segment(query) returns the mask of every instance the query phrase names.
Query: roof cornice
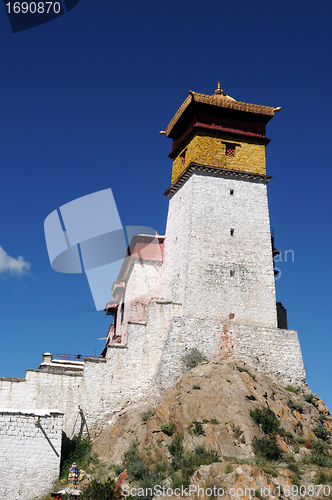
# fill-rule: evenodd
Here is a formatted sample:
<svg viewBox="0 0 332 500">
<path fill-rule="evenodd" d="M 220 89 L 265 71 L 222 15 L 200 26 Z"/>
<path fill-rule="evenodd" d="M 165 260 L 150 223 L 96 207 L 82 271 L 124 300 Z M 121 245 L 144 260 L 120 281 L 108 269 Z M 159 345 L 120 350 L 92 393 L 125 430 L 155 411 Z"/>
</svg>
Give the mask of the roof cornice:
<svg viewBox="0 0 332 500">
<path fill-rule="evenodd" d="M 265 175 L 252 172 L 229 169 L 219 167 L 215 167 L 191 162 L 186 168 L 164 193 L 165 196 L 172 197 L 176 192 L 194 173 L 198 172 L 202 172 L 211 174 L 220 177 L 237 178 L 245 180 L 252 180 L 262 182 L 266 184 L 272 177 Z"/>
</svg>

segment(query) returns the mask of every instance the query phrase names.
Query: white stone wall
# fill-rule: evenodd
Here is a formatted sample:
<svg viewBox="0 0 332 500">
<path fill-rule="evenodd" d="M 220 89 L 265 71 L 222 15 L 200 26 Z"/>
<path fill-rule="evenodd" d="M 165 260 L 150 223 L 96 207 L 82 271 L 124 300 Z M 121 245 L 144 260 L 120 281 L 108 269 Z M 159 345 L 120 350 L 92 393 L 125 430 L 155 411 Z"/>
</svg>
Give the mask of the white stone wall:
<svg viewBox="0 0 332 500">
<path fill-rule="evenodd" d="M 29 500 L 47 493 L 51 490 L 53 481 L 58 477 L 59 473 L 61 449 L 63 415 L 56 411 L 40 411 L 36 413 L 30 410 L 18 412 L 11 410 L 0 410 L 0 454 L 1 458 L 0 475 L 0 500 Z"/>
<path fill-rule="evenodd" d="M 211 361 L 242 361 L 269 375 L 286 383 L 301 384 L 305 378 L 305 373 L 300 345 L 296 330 L 283 330 L 275 328 L 241 325 L 230 322 L 224 323 L 212 320 L 201 320 L 196 318 L 178 317 L 174 320 L 163 351 L 157 381 L 158 387 L 166 387 L 173 384 L 175 379 L 182 374 L 183 369 L 182 356 L 192 348 L 196 348 L 203 353 Z"/>
<path fill-rule="evenodd" d="M 0 409 L 10 407 L 18 411 L 25 407 L 34 410 L 50 407 L 55 408 L 65 414 L 64 429 L 67 435 L 71 434 L 77 413 L 80 406 L 86 419 L 87 426 L 83 429 L 85 433 L 88 429 L 93 432 L 95 422 L 103 410 L 103 402 L 108 391 L 109 376 L 104 383 L 105 376 L 106 360 L 97 360 L 85 361 L 83 374 L 49 373 L 47 371 L 27 370 L 26 381 L 0 378 Z M 76 431 L 80 428 L 81 422 L 79 418 Z"/>
<path fill-rule="evenodd" d="M 277 327 L 277 318 L 270 227 L 266 187 L 265 182 L 194 173 L 174 195 L 170 201 L 166 232 L 164 270 L 165 282 L 164 297 L 183 303 L 184 315 L 204 319 L 212 319 L 220 321 L 228 321 L 232 312 L 236 323 L 260 326 Z M 230 189 L 234 189 L 234 194 L 230 195 Z M 229 234 L 232 227 L 234 235 Z"/>
</svg>

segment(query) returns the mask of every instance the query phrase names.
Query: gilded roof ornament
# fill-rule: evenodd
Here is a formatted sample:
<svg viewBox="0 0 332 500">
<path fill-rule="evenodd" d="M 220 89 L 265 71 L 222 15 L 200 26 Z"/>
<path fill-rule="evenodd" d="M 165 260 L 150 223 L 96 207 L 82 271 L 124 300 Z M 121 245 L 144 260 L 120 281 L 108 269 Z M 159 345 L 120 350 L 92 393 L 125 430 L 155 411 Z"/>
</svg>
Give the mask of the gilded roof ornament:
<svg viewBox="0 0 332 500">
<path fill-rule="evenodd" d="M 218 85 L 216 90 L 215 91 L 215 95 L 221 95 L 223 94 L 223 90 L 221 88 L 220 82 L 218 82 Z"/>
</svg>

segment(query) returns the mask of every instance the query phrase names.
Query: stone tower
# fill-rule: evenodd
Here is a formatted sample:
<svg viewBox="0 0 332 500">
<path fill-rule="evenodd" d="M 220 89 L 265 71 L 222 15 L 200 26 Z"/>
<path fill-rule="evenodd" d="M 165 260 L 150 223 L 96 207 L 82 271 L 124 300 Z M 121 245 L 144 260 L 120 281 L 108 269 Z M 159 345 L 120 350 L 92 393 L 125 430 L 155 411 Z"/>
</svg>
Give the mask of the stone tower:
<svg viewBox="0 0 332 500">
<path fill-rule="evenodd" d="M 219 83 L 215 94 L 210 96 L 191 91 L 166 128 L 166 135 L 174 140 L 170 157 L 173 161 L 172 183 L 165 193 L 170 198 L 164 252 L 164 297 L 182 304 L 184 316 L 222 322 L 233 322 L 237 324 L 277 328 L 277 315 L 270 224 L 267 197 L 267 183 L 272 178 L 266 175 L 265 147 L 269 142 L 265 134 L 265 127 L 278 108 L 256 105 L 239 102 L 222 92 Z"/>
</svg>

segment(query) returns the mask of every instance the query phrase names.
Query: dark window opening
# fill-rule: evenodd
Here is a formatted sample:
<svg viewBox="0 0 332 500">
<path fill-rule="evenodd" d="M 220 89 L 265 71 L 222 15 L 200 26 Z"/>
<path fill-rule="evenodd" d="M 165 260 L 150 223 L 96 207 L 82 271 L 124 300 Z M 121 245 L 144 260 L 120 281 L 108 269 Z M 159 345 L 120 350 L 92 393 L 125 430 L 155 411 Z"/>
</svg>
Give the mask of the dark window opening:
<svg viewBox="0 0 332 500">
<path fill-rule="evenodd" d="M 180 155 L 180 156 L 182 160 L 182 165 L 184 165 L 186 160 L 186 156 L 187 150 L 186 148 Z"/>
<path fill-rule="evenodd" d="M 124 301 L 121 305 L 121 324 L 123 324 L 124 318 Z"/>
<path fill-rule="evenodd" d="M 230 189 L 230 195 L 233 195 L 234 193 L 234 189 Z"/>
<path fill-rule="evenodd" d="M 230 235 L 233 236 L 234 234 L 234 228 L 231 228 L 230 231 Z"/>
<path fill-rule="evenodd" d="M 227 156 L 231 156 L 234 157 L 235 155 L 235 145 L 231 144 L 226 144 L 226 154 Z"/>
<path fill-rule="evenodd" d="M 234 313 L 230 313 L 229 315 L 229 319 L 234 319 L 235 315 Z"/>
<path fill-rule="evenodd" d="M 235 273 L 235 271 L 234 270 L 230 270 L 230 276 L 233 277 L 234 277 Z"/>
</svg>

